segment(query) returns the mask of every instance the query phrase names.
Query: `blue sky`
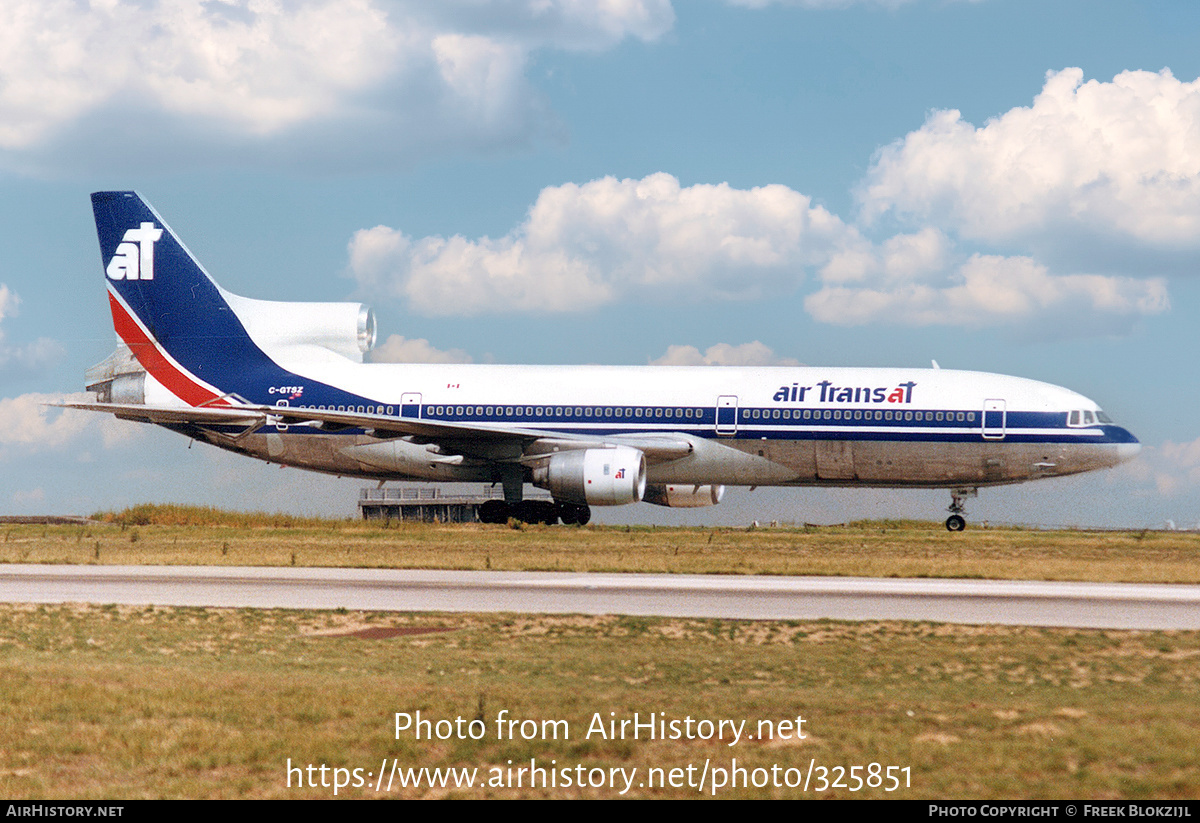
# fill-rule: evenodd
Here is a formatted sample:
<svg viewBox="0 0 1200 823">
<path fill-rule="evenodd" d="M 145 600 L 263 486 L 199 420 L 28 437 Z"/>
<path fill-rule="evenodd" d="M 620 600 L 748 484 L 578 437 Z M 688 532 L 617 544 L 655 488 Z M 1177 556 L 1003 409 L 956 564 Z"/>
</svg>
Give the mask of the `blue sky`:
<svg viewBox="0 0 1200 823">
<path fill-rule="evenodd" d="M 82 372 L 114 347 L 87 193 L 136 187 L 154 204 L 225 288 L 253 297 L 287 300 L 366 300 L 381 319 L 380 358 L 549 363 L 725 363 L 952 367 L 1009 373 L 1064 385 L 1094 398 L 1146 444 L 1138 461 L 1101 475 L 984 491 L 968 510 L 975 521 L 1145 526 L 1200 523 L 1200 428 L 1194 417 L 1200 211 L 1200 7 L 1188 2 L 966 0 L 738 2 L 468 0 L 431 4 L 364 0 L 90 3 L 13 0 L 0 7 L 0 306 L 0 512 L 87 512 L 151 500 L 351 515 L 359 483 L 262 466 L 148 427 L 43 409 L 41 402 L 82 388 Z M 717 509 L 694 513 L 622 509 L 604 518 L 696 523 L 941 515 L 945 492 L 734 490 Z"/>
</svg>

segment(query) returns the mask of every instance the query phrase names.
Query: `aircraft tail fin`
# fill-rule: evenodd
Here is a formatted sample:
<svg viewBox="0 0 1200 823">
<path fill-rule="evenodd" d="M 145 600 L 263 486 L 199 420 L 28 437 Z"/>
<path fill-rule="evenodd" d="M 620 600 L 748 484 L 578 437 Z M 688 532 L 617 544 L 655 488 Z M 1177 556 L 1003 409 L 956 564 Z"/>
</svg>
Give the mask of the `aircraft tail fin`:
<svg viewBox="0 0 1200 823">
<path fill-rule="evenodd" d="M 225 405 L 229 377 L 261 362 L 265 355 L 254 344 L 220 288 L 155 210 L 137 192 L 97 192 L 91 196 L 115 331 L 149 375 L 175 397 L 189 405 Z"/>
<path fill-rule="evenodd" d="M 157 212 L 137 192 L 94 192 L 92 200 L 113 321 L 117 334 L 145 372 L 145 377 L 122 377 L 130 370 L 128 361 L 99 364 L 93 383 L 101 386 L 106 379 L 113 391 L 128 386 L 128 395 L 144 397 L 140 402 L 198 406 L 246 403 L 276 404 L 280 387 L 290 387 L 289 396 L 298 395 L 294 387 L 307 384 L 312 391 L 321 383 L 298 375 L 320 364 L 363 363 L 363 354 L 373 346 L 376 334 L 373 312 L 361 303 L 288 303 L 247 298 L 223 291 Z M 338 392 L 331 392 L 326 402 L 337 402 Z"/>
</svg>

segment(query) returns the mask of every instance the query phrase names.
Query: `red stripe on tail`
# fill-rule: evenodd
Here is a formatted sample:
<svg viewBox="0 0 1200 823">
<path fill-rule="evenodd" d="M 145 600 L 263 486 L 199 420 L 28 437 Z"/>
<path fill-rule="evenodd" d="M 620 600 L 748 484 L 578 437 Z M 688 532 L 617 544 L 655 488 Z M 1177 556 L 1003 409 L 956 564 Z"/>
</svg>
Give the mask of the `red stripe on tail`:
<svg viewBox="0 0 1200 823">
<path fill-rule="evenodd" d="M 182 400 L 192 406 L 209 405 L 226 406 L 230 405 L 210 390 L 198 384 L 196 380 L 165 357 L 154 340 L 148 335 L 110 291 L 109 300 L 115 329 L 120 337 L 131 350 L 139 362 L 157 381 Z"/>
</svg>

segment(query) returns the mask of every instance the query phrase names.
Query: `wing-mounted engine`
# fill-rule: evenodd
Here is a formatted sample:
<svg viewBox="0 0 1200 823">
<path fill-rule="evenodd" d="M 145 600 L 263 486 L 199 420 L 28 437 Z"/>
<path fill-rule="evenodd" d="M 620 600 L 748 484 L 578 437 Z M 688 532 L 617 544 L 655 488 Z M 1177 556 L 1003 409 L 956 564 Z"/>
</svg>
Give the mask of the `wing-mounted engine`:
<svg viewBox="0 0 1200 823">
<path fill-rule="evenodd" d="M 724 485 L 651 484 L 646 487 L 643 502 L 666 507 L 679 508 L 695 508 L 716 505 L 722 500 L 725 489 Z"/>
<path fill-rule="evenodd" d="M 646 460 L 643 451 L 626 446 L 617 446 L 612 448 L 598 448 L 580 449 L 555 453 L 539 461 L 533 466 L 532 479 L 533 485 L 550 491 L 555 500 L 588 505 L 622 505 L 641 501 L 646 490 Z"/>
<path fill-rule="evenodd" d="M 337 354 L 356 362 L 362 362 L 364 354 L 373 348 L 376 338 L 376 327 L 373 309 L 361 303 L 317 303 L 262 301 L 223 292 L 224 297 L 256 345 L 275 359 L 308 359 L 323 356 L 323 350 Z"/>
</svg>

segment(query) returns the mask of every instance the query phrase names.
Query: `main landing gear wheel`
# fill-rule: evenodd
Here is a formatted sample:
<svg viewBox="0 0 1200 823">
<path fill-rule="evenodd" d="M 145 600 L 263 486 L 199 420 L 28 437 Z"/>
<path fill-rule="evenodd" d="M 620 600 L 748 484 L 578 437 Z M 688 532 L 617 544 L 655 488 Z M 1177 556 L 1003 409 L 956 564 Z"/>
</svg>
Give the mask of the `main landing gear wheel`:
<svg viewBox="0 0 1200 823">
<path fill-rule="evenodd" d="M 548 501 L 528 500 L 511 505 L 513 517 L 525 523 L 548 525 L 557 525 L 559 517 L 558 512 L 554 504 Z"/>
<path fill-rule="evenodd" d="M 586 525 L 590 520 L 590 507 L 586 505 L 581 505 L 563 502 L 556 502 L 556 507 L 558 512 L 558 516 L 564 525 Z"/>
<path fill-rule="evenodd" d="M 590 520 L 590 507 L 586 505 L 536 500 L 528 500 L 511 503 L 500 500 L 490 500 L 483 503 L 478 510 L 478 518 L 481 523 L 492 524 L 506 524 L 510 517 L 523 522 L 532 524 L 557 525 L 560 519 L 565 525 L 586 525 Z"/>
<path fill-rule="evenodd" d="M 480 522 L 490 524 L 502 524 L 507 522 L 510 511 L 510 507 L 505 501 L 499 500 L 490 500 L 483 503 L 478 510 L 478 518 Z"/>
<path fill-rule="evenodd" d="M 946 519 L 945 524 L 948 531 L 955 532 L 963 531 L 966 525 L 964 500 L 970 497 L 976 497 L 978 493 L 977 488 L 957 488 L 951 490 L 952 501 L 947 510 L 952 514 Z"/>
</svg>

